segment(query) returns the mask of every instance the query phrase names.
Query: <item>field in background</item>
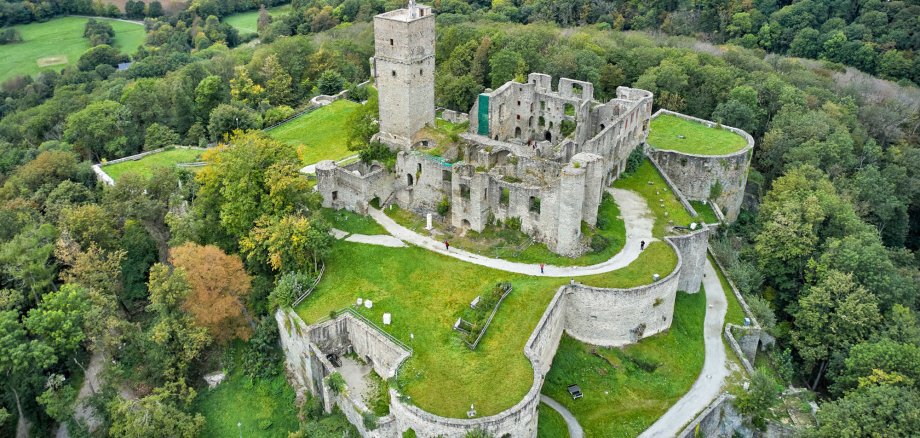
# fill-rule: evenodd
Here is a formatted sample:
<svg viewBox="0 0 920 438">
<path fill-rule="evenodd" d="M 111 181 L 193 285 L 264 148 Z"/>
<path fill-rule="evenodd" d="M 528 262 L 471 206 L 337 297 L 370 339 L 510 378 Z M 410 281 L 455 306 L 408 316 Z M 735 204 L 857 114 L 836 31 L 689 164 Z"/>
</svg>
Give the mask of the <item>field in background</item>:
<svg viewBox="0 0 920 438">
<path fill-rule="evenodd" d="M 34 75 L 45 69 L 61 69 L 68 65 L 73 65 L 90 46 L 89 41 L 83 37 L 84 27 L 88 19 L 84 17 L 61 17 L 42 23 L 32 23 L 13 27 L 21 33 L 23 41 L 19 43 L 0 45 L 0 81 L 19 75 Z M 115 46 L 124 53 L 132 54 L 143 42 L 146 35 L 142 24 L 99 18 L 110 23 L 115 31 Z"/>
<path fill-rule="evenodd" d="M 258 33 L 257 25 L 259 10 L 252 11 L 234 14 L 224 17 L 223 21 L 238 30 L 241 34 L 252 33 Z M 274 18 L 288 13 L 292 9 L 290 4 L 268 8 L 269 15 Z"/>
</svg>

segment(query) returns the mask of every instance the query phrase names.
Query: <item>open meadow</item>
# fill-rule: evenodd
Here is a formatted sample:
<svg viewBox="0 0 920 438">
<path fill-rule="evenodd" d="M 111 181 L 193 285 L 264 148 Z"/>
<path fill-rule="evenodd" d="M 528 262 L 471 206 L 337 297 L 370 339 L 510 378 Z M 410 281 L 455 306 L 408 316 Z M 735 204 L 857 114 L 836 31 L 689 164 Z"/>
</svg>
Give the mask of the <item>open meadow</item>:
<svg viewBox="0 0 920 438">
<path fill-rule="evenodd" d="M 89 18 L 72 16 L 53 19 L 46 22 L 14 26 L 21 34 L 24 41 L 0 46 L 0 82 L 18 75 L 34 75 L 45 69 L 59 70 L 69 65 L 74 65 L 82 54 L 91 47 L 89 41 L 83 37 L 84 27 Z M 145 36 L 143 24 L 102 18 L 96 18 L 111 24 L 115 32 L 115 45 L 122 53 L 131 54 L 143 43 Z"/>
</svg>

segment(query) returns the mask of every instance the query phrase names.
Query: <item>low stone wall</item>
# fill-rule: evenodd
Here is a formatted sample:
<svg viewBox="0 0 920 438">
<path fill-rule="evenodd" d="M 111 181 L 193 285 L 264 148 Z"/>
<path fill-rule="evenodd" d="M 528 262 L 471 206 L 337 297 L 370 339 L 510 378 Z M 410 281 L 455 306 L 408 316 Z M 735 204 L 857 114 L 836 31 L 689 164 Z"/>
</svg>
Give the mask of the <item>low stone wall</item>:
<svg viewBox="0 0 920 438">
<path fill-rule="evenodd" d="M 744 138 L 747 143 L 745 147 L 736 152 L 720 155 L 704 155 L 692 154 L 670 150 L 658 149 L 653 145 L 649 145 L 648 155 L 652 157 L 663 174 L 667 175 L 686 197 L 693 200 L 706 200 L 710 198 L 711 188 L 718 182 L 722 187 L 721 193 L 713 201 L 719 205 L 726 219 L 731 222 L 735 220 L 739 214 L 744 195 L 754 142 L 750 134 L 736 128 L 724 126 L 721 128 L 731 131 Z M 665 114 L 671 115 L 695 122 L 709 125 L 715 123 L 683 114 L 661 109 L 652 118 Z"/>
</svg>

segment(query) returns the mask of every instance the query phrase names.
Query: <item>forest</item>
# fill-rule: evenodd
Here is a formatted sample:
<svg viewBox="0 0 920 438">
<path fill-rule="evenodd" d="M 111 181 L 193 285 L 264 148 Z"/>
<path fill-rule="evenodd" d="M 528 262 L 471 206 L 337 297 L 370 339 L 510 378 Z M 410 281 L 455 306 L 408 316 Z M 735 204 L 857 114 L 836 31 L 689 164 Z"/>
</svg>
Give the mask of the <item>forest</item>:
<svg viewBox="0 0 920 438">
<path fill-rule="evenodd" d="M 9 79 L 0 86 L 0 397 L 0 435 L 13 436 L 17 427 L 30 427 L 34 436 L 48 436 L 58 423 L 68 424 L 71 435 L 88 436 L 89 425 L 74 416 L 78 380 L 94 362 L 105 363 L 101 386 L 91 398 L 102 433 L 114 436 L 199 436 L 206 421 L 195 402 L 202 376 L 237 353 L 239 372 L 256 381 L 284 374 L 272 308 L 290 303 L 330 254 L 329 223 L 319 213 L 319 199 L 299 172 L 298 153 L 258 132 L 302 110 L 312 96 L 350 89 L 360 100 L 373 52 L 372 15 L 401 6 L 402 1 L 294 0 L 291 12 L 277 19 L 261 14 L 258 35 L 241 35 L 220 17 L 261 6 L 253 1 L 193 0 L 187 10 L 165 15 L 150 3 L 143 12 L 146 39 L 141 47 L 121 52 L 106 43 L 112 37 L 103 22 L 87 26 L 85 36 L 93 45 L 72 68 Z M 767 354 L 775 370 L 741 407 L 749 418 L 761 419 L 775 402 L 775 383 L 809 388 L 819 401 L 818 427 L 801 432 L 807 436 L 908 436 L 920 429 L 920 257 L 920 90 L 913 84 L 920 81 L 920 6 L 915 2 L 698 2 L 480 1 L 442 0 L 433 3 L 438 14 L 436 105 L 467 112 L 478 93 L 533 72 L 594 82 L 600 99 L 610 98 L 621 84 L 653 91 L 656 106 L 741 128 L 754 135 L 756 146 L 742 216 L 713 240 L 713 250 L 776 343 Z M 151 179 L 125 174 L 114 187 L 98 183 L 90 165 L 173 144 L 199 146 L 224 142 L 225 146 L 204 153 L 205 169 L 160 168 Z M 0 1 L 0 24 L 42 21 L 61 14 L 122 15 L 97 2 Z M 307 401 L 295 436 L 342 436 L 351 426 L 340 417 L 322 417 L 318 404 Z M 349 136 L 353 147 L 373 156 L 374 105 L 356 111 Z"/>
</svg>

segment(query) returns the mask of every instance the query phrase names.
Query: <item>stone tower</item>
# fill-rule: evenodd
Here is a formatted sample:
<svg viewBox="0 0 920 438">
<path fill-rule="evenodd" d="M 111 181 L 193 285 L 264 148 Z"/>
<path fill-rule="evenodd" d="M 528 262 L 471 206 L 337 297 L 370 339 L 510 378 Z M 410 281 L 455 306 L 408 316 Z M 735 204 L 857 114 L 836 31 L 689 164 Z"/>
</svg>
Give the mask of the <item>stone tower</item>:
<svg viewBox="0 0 920 438">
<path fill-rule="evenodd" d="M 380 126 L 379 139 L 393 148 L 406 150 L 411 147 L 414 135 L 427 124 L 434 125 L 435 117 L 434 96 L 435 42 L 435 18 L 429 6 L 416 5 L 414 0 L 410 0 L 407 7 L 377 15 L 374 20 L 375 55 L 371 60 L 372 73 L 379 94 Z"/>
</svg>

